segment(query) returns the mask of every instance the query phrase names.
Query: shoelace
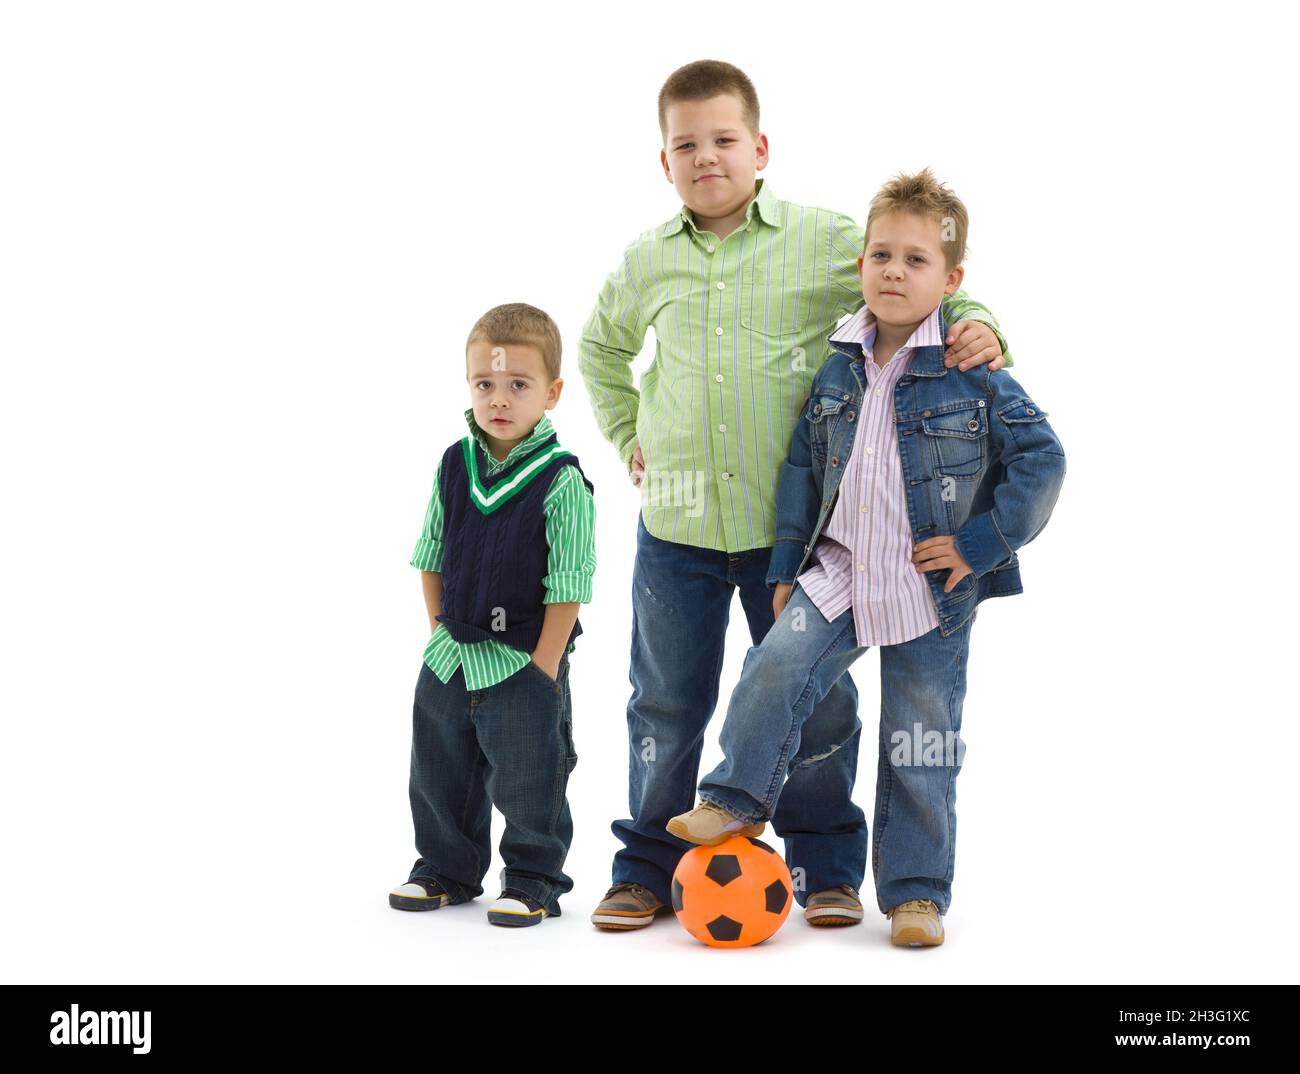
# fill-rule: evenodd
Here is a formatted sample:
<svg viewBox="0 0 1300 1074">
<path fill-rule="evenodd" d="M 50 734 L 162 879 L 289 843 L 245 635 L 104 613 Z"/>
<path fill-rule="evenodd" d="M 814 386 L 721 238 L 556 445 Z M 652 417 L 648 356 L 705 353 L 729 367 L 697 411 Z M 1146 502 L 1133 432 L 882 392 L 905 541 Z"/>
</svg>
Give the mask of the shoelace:
<svg viewBox="0 0 1300 1074">
<path fill-rule="evenodd" d="M 526 894 L 515 889 L 504 889 L 499 897 L 503 899 L 508 898 L 516 899 L 521 902 L 531 911 L 535 911 L 541 908 L 541 903 Z"/>
<path fill-rule="evenodd" d="M 926 912 L 928 908 L 933 908 L 934 912 L 938 915 L 938 905 L 931 900 L 908 900 L 891 910 L 889 915 L 892 919 L 893 914 L 901 911 L 904 912 L 914 911 L 919 912 Z"/>
<path fill-rule="evenodd" d="M 741 826 L 747 825 L 749 822 L 745 821 L 741 818 L 736 816 L 725 809 L 712 802 L 707 801 L 703 801 L 700 808 L 706 811 L 717 815 L 728 823 L 735 823 Z"/>
</svg>

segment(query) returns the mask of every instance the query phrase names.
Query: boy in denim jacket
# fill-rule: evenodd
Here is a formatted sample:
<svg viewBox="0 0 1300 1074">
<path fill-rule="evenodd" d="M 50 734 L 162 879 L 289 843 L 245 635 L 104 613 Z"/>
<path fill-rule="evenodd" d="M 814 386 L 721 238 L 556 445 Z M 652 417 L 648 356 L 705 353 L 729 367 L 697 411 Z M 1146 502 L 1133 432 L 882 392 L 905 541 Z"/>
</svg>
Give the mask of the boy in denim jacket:
<svg viewBox="0 0 1300 1074">
<path fill-rule="evenodd" d="M 944 367 L 942 298 L 961 285 L 967 223 L 966 208 L 928 170 L 888 182 L 872 202 L 860 270 L 864 308 L 828 338 L 833 351 L 818 371 L 783 468 L 778 496 L 777 541 L 767 579 L 781 610 L 774 628 L 749 652 L 720 736 L 725 760 L 699 782 L 700 806 L 669 821 L 666 830 L 691 843 L 715 845 L 774 814 L 790 759 L 799 752 L 805 722 L 819 699 L 870 645 L 881 646 L 881 723 L 872 860 L 879 909 L 890 919 L 893 944 L 934 945 L 944 942 L 942 915 L 949 909 L 955 850 L 955 781 L 961 766 L 960 732 L 970 634 L 981 600 L 1021 592 L 1017 550 L 1040 533 L 1051 513 L 1066 471 L 1063 450 L 1043 411 L 1010 375 Z"/>
</svg>

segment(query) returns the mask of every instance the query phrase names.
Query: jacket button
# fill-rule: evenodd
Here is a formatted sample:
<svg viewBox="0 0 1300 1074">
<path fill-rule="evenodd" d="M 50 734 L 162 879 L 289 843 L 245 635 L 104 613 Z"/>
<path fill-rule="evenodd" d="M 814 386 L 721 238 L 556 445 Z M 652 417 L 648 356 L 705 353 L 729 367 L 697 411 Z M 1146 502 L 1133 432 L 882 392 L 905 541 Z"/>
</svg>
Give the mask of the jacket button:
<svg viewBox="0 0 1300 1074">
<path fill-rule="evenodd" d="M 838 466 L 839 461 L 839 457 L 832 457 L 831 462 L 832 466 Z"/>
<path fill-rule="evenodd" d="M 1026 408 L 1026 415 L 1032 416 L 1037 412 L 1032 408 Z"/>
<path fill-rule="evenodd" d="M 979 400 L 977 406 L 978 404 L 978 407 L 982 408 L 986 405 L 985 400 Z"/>
<path fill-rule="evenodd" d="M 973 431 L 977 431 L 979 428 L 979 422 L 975 419 L 971 419 L 968 423 L 968 430 Z"/>
<path fill-rule="evenodd" d="M 927 418 L 932 416 L 932 412 L 930 410 L 926 410 L 922 412 L 922 416 Z"/>
<path fill-rule="evenodd" d="M 855 416 L 854 412 L 850 410 L 846 415 L 846 421 L 850 422 L 854 421 Z M 1029 412 L 1032 413 L 1032 411 Z"/>
<path fill-rule="evenodd" d="M 821 404 L 815 404 L 813 410 L 813 414 L 819 414 L 821 410 Z"/>
</svg>

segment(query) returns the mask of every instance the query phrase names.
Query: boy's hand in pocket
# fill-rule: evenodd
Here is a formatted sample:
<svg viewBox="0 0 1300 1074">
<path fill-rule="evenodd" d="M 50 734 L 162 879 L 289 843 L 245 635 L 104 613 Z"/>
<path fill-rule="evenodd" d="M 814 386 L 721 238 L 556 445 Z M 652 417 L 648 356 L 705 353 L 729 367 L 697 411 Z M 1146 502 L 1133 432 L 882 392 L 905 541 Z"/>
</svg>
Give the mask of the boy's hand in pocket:
<svg viewBox="0 0 1300 1074">
<path fill-rule="evenodd" d="M 531 654 L 531 662 L 552 680 L 558 681 L 560 659 L 549 657 L 535 649 Z"/>
<path fill-rule="evenodd" d="M 945 583 L 944 593 L 951 592 L 958 582 L 967 575 L 973 573 L 969 565 L 956 550 L 955 538 L 951 536 L 938 536 L 915 544 L 912 560 L 919 572 L 948 568 L 950 573 Z"/>
<path fill-rule="evenodd" d="M 793 586 L 789 583 L 778 583 L 775 587 L 773 599 L 773 607 L 774 619 L 779 618 L 790 597 Z"/>
</svg>

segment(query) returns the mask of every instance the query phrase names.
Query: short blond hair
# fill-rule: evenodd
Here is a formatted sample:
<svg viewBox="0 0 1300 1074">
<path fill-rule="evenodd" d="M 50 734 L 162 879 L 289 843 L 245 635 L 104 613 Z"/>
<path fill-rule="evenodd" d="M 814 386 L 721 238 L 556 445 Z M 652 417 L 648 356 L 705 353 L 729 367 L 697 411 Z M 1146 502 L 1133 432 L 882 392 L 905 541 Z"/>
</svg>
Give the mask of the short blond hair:
<svg viewBox="0 0 1300 1074">
<path fill-rule="evenodd" d="M 540 309 L 525 303 L 510 303 L 494 307 L 480 317 L 471 330 L 466 342 L 466 350 L 475 341 L 484 341 L 496 345 L 532 345 L 541 352 L 547 374 L 552 381 L 560 376 L 562 347 L 560 331 L 551 317 Z"/>
<path fill-rule="evenodd" d="M 947 269 L 951 270 L 965 258 L 968 227 L 968 215 L 965 206 L 953 191 L 934 176 L 928 167 L 913 175 L 899 174 L 884 184 L 871 203 L 864 238 L 864 257 L 872 223 L 883 216 L 898 212 L 912 213 L 939 222 Z"/>
<path fill-rule="evenodd" d="M 702 101 L 724 94 L 730 94 L 738 98 L 741 104 L 743 118 L 751 134 L 757 139 L 759 131 L 759 104 L 756 90 L 747 75 L 737 67 L 724 61 L 712 60 L 699 60 L 679 68 L 670 75 L 661 88 L 658 100 L 658 114 L 662 137 L 666 140 L 667 130 L 667 109 L 670 104 L 679 101 Z"/>
</svg>

